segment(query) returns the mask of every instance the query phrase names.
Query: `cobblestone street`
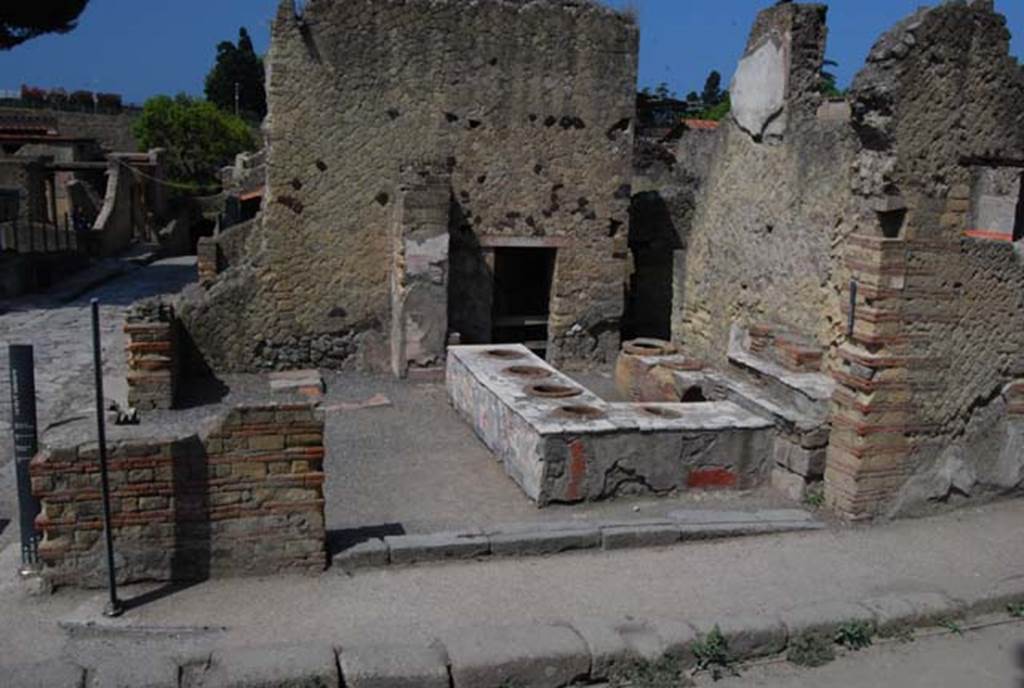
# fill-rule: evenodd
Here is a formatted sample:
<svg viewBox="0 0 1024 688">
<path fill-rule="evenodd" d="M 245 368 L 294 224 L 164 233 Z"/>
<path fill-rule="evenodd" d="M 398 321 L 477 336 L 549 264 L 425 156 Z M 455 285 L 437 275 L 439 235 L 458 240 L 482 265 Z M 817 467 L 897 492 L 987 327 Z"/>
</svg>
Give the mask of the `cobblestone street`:
<svg viewBox="0 0 1024 688">
<path fill-rule="evenodd" d="M 0 434 L 4 438 L 0 442 L 0 521 L 13 520 L 16 513 L 16 502 L 10 421 L 8 355 L 8 344 L 30 344 L 34 346 L 38 420 L 40 430 L 80 411 L 90 412 L 92 407 L 92 354 L 90 312 L 90 298 L 100 299 L 101 333 L 104 351 L 104 366 L 107 378 L 123 370 L 125 358 L 122 328 L 126 311 L 137 300 L 155 295 L 175 293 L 195 279 L 195 256 L 185 256 L 158 261 L 145 267 L 135 268 L 67 303 L 39 296 L 7 302 L 0 310 L 0 395 Z M 0 534 L 0 544 L 15 536 L 13 523 Z M 108 396 L 117 396 L 115 387 L 106 389 Z"/>
</svg>

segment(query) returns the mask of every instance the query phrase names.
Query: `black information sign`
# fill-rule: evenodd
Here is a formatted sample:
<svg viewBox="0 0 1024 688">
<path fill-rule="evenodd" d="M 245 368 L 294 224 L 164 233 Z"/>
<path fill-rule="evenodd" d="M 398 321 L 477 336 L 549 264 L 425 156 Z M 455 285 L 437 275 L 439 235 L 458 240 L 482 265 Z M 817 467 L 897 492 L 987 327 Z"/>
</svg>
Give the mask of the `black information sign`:
<svg viewBox="0 0 1024 688">
<path fill-rule="evenodd" d="M 35 528 L 35 519 L 40 509 L 38 500 L 32 495 L 29 465 L 37 450 L 37 427 L 33 348 L 29 345 L 10 345 L 9 350 L 12 421 L 16 467 L 22 552 L 22 564 L 35 565 L 38 561 L 38 546 L 39 536 Z"/>
</svg>

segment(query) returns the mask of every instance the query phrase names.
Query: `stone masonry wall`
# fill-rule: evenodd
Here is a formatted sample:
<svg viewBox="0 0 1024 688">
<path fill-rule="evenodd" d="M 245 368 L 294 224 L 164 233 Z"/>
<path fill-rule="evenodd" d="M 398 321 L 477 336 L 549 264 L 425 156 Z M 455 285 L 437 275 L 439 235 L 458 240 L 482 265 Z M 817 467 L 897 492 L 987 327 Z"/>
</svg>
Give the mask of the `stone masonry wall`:
<svg viewBox="0 0 1024 688">
<path fill-rule="evenodd" d="M 406 164 L 442 160 L 451 176 L 453 247 L 471 251 L 486 237 L 568 240 L 558 251 L 550 307 L 549 358 L 556 362 L 612 359 L 616 351 L 626 256 L 614 249 L 627 233 L 638 34 L 632 20 L 591 2 L 554 0 L 469 2 L 458 0 L 359 0 L 308 3 L 299 17 L 291 0 L 283 0 L 273 27 L 268 63 L 267 180 L 263 227 L 264 250 L 246 266 L 226 271 L 214 286 L 182 311 L 191 334 L 214 368 L 387 367 L 390 312 L 391 229 L 400 171 Z M 458 294 L 474 285 L 451 285 Z"/>
<path fill-rule="evenodd" d="M 1024 73 L 1009 52 L 1009 32 L 990 0 L 948 3 L 913 14 L 878 41 L 852 88 L 854 123 L 860 149 L 855 166 L 854 188 L 859 204 L 858 226 L 847 248 L 847 263 L 860 283 L 854 335 L 842 345 L 835 377 L 839 381 L 826 476 L 827 498 L 837 510 L 854 517 L 918 511 L 931 506 L 1020 488 L 1024 479 L 1024 453 L 1019 416 L 1013 412 L 1015 383 L 1024 375 L 1024 265 L 1019 244 L 971 237 L 972 184 L 986 168 L 1024 168 Z"/>
<path fill-rule="evenodd" d="M 631 261 L 623 336 L 629 338 L 640 336 L 667 339 L 671 336 L 673 285 L 682 281 L 674 278 L 676 268 L 685 269 L 685 257 L 698 203 L 715 154 L 718 137 L 717 129 L 692 128 L 683 130 L 677 139 L 665 141 L 637 135 L 634 149 L 634 171 L 630 212 L 629 243 Z"/>
<path fill-rule="evenodd" d="M 109 441 L 108 445 L 113 525 L 118 580 L 125 582 L 151 580 L 193 580 L 222 575 L 262 575 L 294 572 L 317 573 L 326 565 L 323 495 L 323 424 L 309 404 L 235 407 L 204 436 Z M 91 444 L 44 448 L 31 463 L 32 489 L 43 505 L 36 527 L 44 534 L 39 553 L 45 564 L 44 575 L 56 585 L 97 586 L 106 582 L 97 445 Z"/>
<path fill-rule="evenodd" d="M 823 103 L 817 79 L 825 54 L 825 7 L 818 5 L 780 4 L 761 12 L 751 33 L 746 54 L 733 81 L 733 113 L 720 126 L 716 151 L 697 208 L 685 253 L 678 254 L 675 278 L 672 336 L 689 352 L 719 366 L 725 363 L 730 325 L 775 322 L 824 346 L 832 342 L 840 333 L 839 300 L 843 274 L 838 246 L 844 238 L 850 170 L 855 148 L 848 122 L 817 115 Z M 753 67 L 764 62 L 773 79 L 763 79 Z"/>
</svg>

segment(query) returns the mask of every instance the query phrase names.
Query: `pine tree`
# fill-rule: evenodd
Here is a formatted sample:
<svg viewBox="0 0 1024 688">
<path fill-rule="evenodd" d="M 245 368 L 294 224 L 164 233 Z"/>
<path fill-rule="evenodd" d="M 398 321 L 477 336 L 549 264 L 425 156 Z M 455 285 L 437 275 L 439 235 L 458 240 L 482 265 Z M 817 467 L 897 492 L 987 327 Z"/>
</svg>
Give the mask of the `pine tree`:
<svg viewBox="0 0 1024 688">
<path fill-rule="evenodd" d="M 77 20 L 90 0 L 4 0 L 0 5 L 0 50 L 8 50 L 30 39 L 49 33 L 67 33 L 76 27 Z"/>
<path fill-rule="evenodd" d="M 216 61 L 205 81 L 205 97 L 224 111 L 232 113 L 236 112 L 236 88 L 237 90 L 237 113 L 250 119 L 261 118 L 266 115 L 266 100 L 264 80 L 264 68 L 262 60 L 256 53 L 247 31 L 244 27 L 239 29 L 239 37 L 237 46 L 229 41 L 224 41 L 218 44 Z"/>
</svg>

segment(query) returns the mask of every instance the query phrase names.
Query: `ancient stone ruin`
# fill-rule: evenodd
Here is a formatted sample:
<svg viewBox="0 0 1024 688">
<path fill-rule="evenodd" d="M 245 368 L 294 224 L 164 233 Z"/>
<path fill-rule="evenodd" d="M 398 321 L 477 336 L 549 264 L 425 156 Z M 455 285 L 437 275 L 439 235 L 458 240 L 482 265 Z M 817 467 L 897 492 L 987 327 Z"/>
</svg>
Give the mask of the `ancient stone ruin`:
<svg viewBox="0 0 1024 688">
<path fill-rule="evenodd" d="M 638 31 L 631 20 L 590 2 L 385 3 L 363 0 L 341 3 L 310 3 L 300 17 L 290 2 L 280 4 L 268 59 L 267 190 L 259 252 L 223 274 L 184 316 L 204 356 L 218 370 L 318 366 L 405 370 L 442 368 L 448 333 L 457 333 L 462 342 L 529 341 L 559 365 L 613 360 L 623 308 L 622 277 L 626 261 Z"/>
<path fill-rule="evenodd" d="M 815 499 L 848 520 L 907 514 L 1018 492 L 1024 483 L 1024 195 L 1024 72 L 1009 52 L 1009 32 L 990 0 L 954 1 L 918 11 L 880 38 L 844 99 L 828 99 L 822 92 L 827 30 L 825 6 L 781 2 L 758 14 L 732 81 L 732 113 L 718 124 L 680 120 L 674 127 L 637 129 L 636 116 L 637 27 L 631 18 L 586 0 L 355 0 L 307 3 L 303 11 L 283 0 L 272 28 L 265 151 L 231 171 L 240 223 L 199 244 L 199 279 L 171 309 L 144 307 L 129 328 L 136 398 L 164 410 L 187 383 L 176 376 L 202 367 L 218 374 L 321 368 L 445 382 L 449 402 L 528 498 L 538 505 L 772 485 L 794 500 Z M 261 571 L 311 567 L 323 550 L 323 428 L 307 406 L 236 409 L 211 435 L 174 437 L 143 457 L 168 480 L 165 456 L 187 438 L 189 459 L 218 469 L 186 485 L 232 507 L 225 518 L 271 528 Z M 68 580 L 87 562 L 91 535 L 75 539 L 85 513 L 52 524 L 54 537 L 74 536 L 55 562 Z M 51 452 L 37 463 L 40 493 L 58 515 L 76 487 L 54 474 L 64 455 Z M 250 551 L 249 526 L 226 523 L 204 537 Z M 592 390 L 572 373 L 615 365 L 615 392 Z M 138 569 L 160 575 L 171 563 L 142 558 Z M 311 404 L 324 392 L 319 374 L 300 372 L 295 380 L 317 380 Z M 142 525 L 129 499 L 120 524 Z M 158 501 L 161 523 L 177 522 L 173 508 Z M 304 545 L 278 548 L 293 526 Z M 236 496 L 230 486 L 236 477 L 252 489 Z M 239 563 L 227 554 L 217 565 L 234 571 Z M 285 423 L 293 411 L 304 414 L 298 429 Z"/>
<path fill-rule="evenodd" d="M 782 3 L 758 15 L 731 84 L 732 114 L 716 128 L 693 126 L 659 138 L 633 135 L 637 32 L 631 20 L 590 2 L 311 3 L 302 14 L 284 1 L 275 20 L 270 58 L 266 202 L 250 252 L 211 272 L 180 310 L 198 348 L 215 369 L 330 367 L 390 370 L 400 377 L 440 374 L 448 342 L 475 345 L 521 343 L 559 369 L 612 361 L 621 334 L 670 338 L 692 364 L 684 370 L 636 356 L 619 386 L 635 402 L 735 402 L 777 425 L 773 448 L 734 458 L 737 465 L 764 462 L 775 484 L 797 497 L 823 476 L 828 504 L 854 518 L 908 510 L 955 495 L 1018 487 L 1023 470 L 1012 400 L 1020 369 L 1020 180 L 1023 163 L 1021 70 L 1009 53 L 1005 22 L 988 1 L 956 2 L 917 12 L 880 39 L 845 100 L 827 100 L 821 90 L 827 31 L 825 6 Z M 427 38 L 436 32 L 453 38 L 442 45 Z"/>
</svg>

